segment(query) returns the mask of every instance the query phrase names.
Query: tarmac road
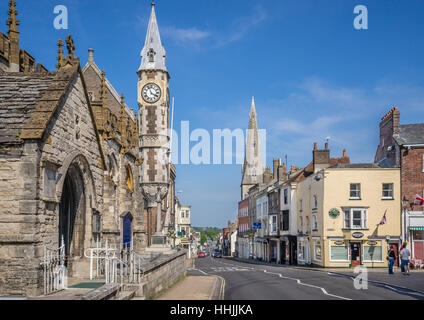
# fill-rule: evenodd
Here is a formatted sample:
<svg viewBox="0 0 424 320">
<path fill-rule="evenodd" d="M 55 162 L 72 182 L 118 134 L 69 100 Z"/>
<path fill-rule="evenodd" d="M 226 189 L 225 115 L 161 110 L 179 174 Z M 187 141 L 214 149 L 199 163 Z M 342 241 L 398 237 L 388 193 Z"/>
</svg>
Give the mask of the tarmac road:
<svg viewBox="0 0 424 320">
<path fill-rule="evenodd" d="M 195 268 L 189 271 L 190 275 L 217 275 L 225 279 L 225 300 L 418 300 L 424 300 L 423 294 L 393 288 L 389 289 L 383 286 L 368 283 L 368 290 L 356 290 L 352 278 L 335 275 L 330 272 L 324 272 L 298 269 L 287 267 L 260 265 L 225 259 L 217 259 L 209 257 L 196 259 Z"/>
</svg>

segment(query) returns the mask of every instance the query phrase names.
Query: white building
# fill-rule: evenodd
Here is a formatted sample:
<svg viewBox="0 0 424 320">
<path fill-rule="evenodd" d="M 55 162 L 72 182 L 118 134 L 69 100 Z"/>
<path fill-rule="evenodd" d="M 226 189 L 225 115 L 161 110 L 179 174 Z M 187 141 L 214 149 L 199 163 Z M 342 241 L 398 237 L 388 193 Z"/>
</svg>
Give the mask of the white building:
<svg viewBox="0 0 424 320">
<path fill-rule="evenodd" d="M 181 205 L 177 199 L 175 210 L 175 226 L 176 238 L 175 245 L 178 246 L 180 245 L 188 250 L 190 248 L 192 243 L 191 222 L 191 206 L 187 206 Z"/>
<path fill-rule="evenodd" d="M 268 188 L 258 192 L 256 198 L 256 222 L 260 224 L 261 228 L 256 230 L 255 243 L 255 255 L 257 259 L 267 260 L 268 254 L 268 247 L 267 240 L 265 236 L 268 232 Z"/>
</svg>

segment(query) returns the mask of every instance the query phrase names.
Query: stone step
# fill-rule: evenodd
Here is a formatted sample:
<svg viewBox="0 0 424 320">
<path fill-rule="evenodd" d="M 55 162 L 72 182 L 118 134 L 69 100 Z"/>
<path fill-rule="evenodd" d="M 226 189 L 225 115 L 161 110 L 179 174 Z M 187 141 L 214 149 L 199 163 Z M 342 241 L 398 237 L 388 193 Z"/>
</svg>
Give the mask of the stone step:
<svg viewBox="0 0 424 320">
<path fill-rule="evenodd" d="M 136 291 L 121 291 L 117 296 L 115 300 L 131 300 L 135 297 Z"/>
</svg>

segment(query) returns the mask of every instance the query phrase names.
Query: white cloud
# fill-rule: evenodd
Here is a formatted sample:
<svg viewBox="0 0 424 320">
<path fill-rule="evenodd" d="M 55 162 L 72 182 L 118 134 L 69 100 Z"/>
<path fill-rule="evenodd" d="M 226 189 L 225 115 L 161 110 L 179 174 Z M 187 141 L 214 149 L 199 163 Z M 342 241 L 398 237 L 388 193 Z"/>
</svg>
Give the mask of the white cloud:
<svg viewBox="0 0 424 320">
<path fill-rule="evenodd" d="M 173 26 L 169 26 L 171 27 L 166 27 L 162 28 L 161 32 L 166 36 L 167 36 L 178 42 L 190 42 L 202 40 L 209 37 L 211 33 L 212 32 L 199 30 L 195 27 L 186 29 L 178 28 L 177 28 Z"/>
</svg>

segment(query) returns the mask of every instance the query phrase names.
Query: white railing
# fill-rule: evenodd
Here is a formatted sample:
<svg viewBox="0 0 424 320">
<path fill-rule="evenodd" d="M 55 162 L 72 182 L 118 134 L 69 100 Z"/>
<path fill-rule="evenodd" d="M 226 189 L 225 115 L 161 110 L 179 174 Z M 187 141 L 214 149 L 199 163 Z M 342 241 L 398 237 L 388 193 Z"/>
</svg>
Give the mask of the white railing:
<svg viewBox="0 0 424 320">
<path fill-rule="evenodd" d="M 153 259 L 148 259 L 142 255 L 134 251 L 132 242 L 130 247 L 124 247 L 120 246 L 120 250 L 116 248 L 116 245 L 110 246 L 108 241 L 106 240 L 103 246 L 100 242 L 97 242 L 95 248 L 90 248 L 85 251 L 85 257 L 90 258 L 90 280 L 96 279 L 105 279 L 105 283 L 141 283 L 143 272 L 143 265 L 160 256 L 160 255 L 154 256 Z"/>
<path fill-rule="evenodd" d="M 51 249 L 44 245 L 44 258 L 41 264 L 43 268 L 44 282 L 44 296 L 67 288 L 67 270 L 65 264 L 66 257 L 65 256 L 65 247 L 63 238 L 62 236 L 61 242 L 61 246 L 57 249 Z"/>
</svg>

